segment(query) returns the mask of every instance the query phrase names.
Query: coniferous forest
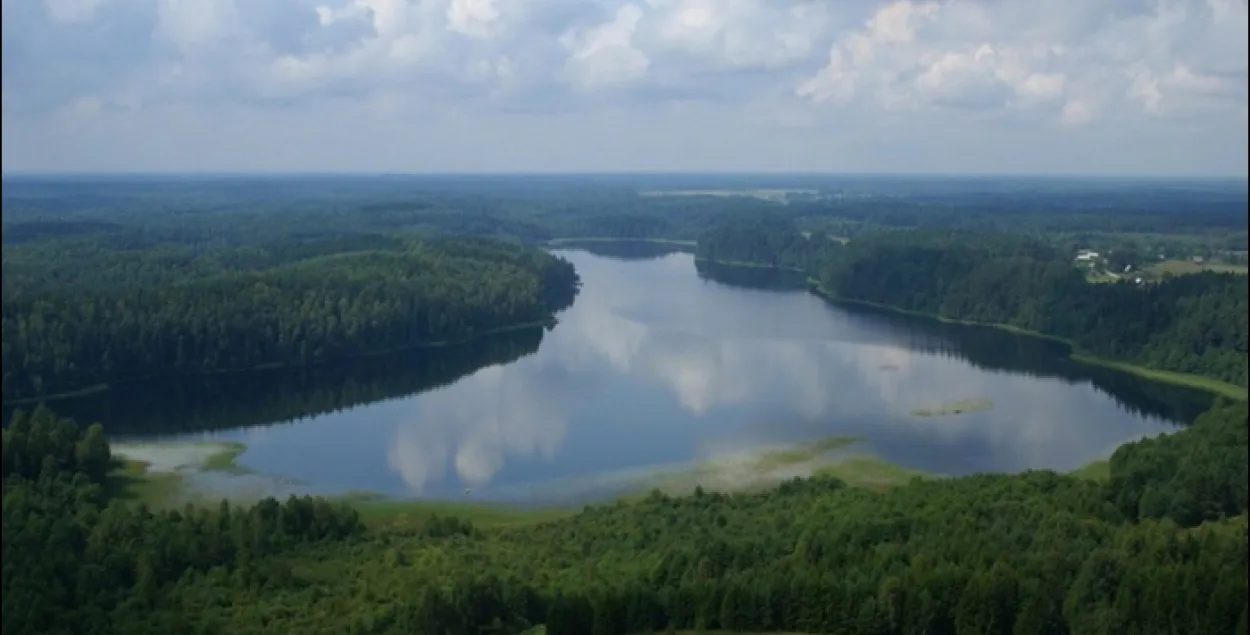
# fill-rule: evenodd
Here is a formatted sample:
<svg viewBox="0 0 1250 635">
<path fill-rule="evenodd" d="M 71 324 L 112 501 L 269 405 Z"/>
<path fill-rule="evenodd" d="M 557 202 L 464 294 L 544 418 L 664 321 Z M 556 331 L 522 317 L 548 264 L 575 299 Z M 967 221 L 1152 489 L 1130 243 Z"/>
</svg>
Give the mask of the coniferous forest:
<svg viewBox="0 0 1250 635">
<path fill-rule="evenodd" d="M 387 240 L 379 238 L 353 241 L 329 239 L 195 253 L 194 247 L 176 245 L 134 250 L 98 249 L 88 258 L 73 250 L 93 245 L 51 245 L 5 258 L 3 297 L 3 373 L 5 398 L 26 398 L 162 376 L 302 365 L 418 346 L 458 341 L 505 328 L 542 323 L 573 300 L 577 277 L 569 263 L 535 249 L 479 239 Z"/>
<path fill-rule="evenodd" d="M 701 236 L 697 256 L 710 261 L 751 263 L 804 270 L 824 293 L 838 299 L 860 301 L 952 319 L 1004 325 L 1064 338 L 1093 355 L 1129 361 L 1160 369 L 1208 376 L 1244 387 L 1247 383 L 1250 330 L 1246 319 L 1250 306 L 1245 275 L 1209 272 L 1165 279 L 1156 283 L 1137 284 L 1130 277 L 1114 284 L 1090 284 L 1070 260 L 1071 256 L 1038 239 L 1026 235 L 948 230 L 888 231 L 842 244 L 819 232 L 804 236 L 789 222 L 729 222 Z"/>
<path fill-rule="evenodd" d="M 538 623 L 553 635 L 661 632 L 676 629 L 845 633 L 1024 634 L 1247 633 L 1247 411 L 1245 402 L 1220 403 L 1184 431 L 1123 446 L 1112 456 L 1107 483 L 1043 472 L 916 482 L 881 493 L 852 488 L 829 476 L 794 481 L 768 492 L 671 497 L 657 493 L 637 502 L 591 507 L 566 519 L 510 529 L 482 529 L 465 520 L 435 516 L 390 532 L 367 531 L 352 508 L 309 498 L 267 499 L 253 506 L 154 511 L 111 497 L 108 478 L 109 448 L 99 426 L 79 427 L 45 409 L 16 414 L 4 430 L 3 632 L 8 633 L 518 633 Z"/>
<path fill-rule="evenodd" d="M 480 180 L 132 182 L 4 182 L 3 399 L 12 415 L 4 422 L 1 629 L 6 634 L 265 634 L 594 635 L 710 631 L 862 635 L 1105 635 L 1248 634 L 1248 415 L 1246 401 L 1219 398 L 1187 427 L 1118 447 L 1100 478 L 1043 471 L 924 479 L 879 491 L 854 487 L 821 472 L 762 491 L 643 495 L 514 523 L 490 523 L 453 510 L 376 523 L 348 500 L 302 497 L 155 509 L 135 499 L 108 436 L 88 408 L 41 398 L 96 389 L 157 390 L 155 379 L 199 374 L 218 387 L 213 398 L 253 398 L 290 419 L 419 390 L 535 351 L 556 313 L 574 301 L 580 282 L 571 264 L 539 247 L 554 238 L 698 239 L 697 256 L 707 262 L 765 265 L 796 271 L 825 295 L 961 320 L 1001 324 L 1061 337 L 1087 353 L 1247 386 L 1247 289 L 1245 275 L 1201 273 L 1139 284 L 1091 284 L 1071 262 L 1072 240 L 1144 241 L 1226 252 L 1246 249 L 1245 193 L 1189 192 L 1180 184 L 1151 185 L 1118 194 L 1082 187 L 900 184 L 890 198 L 853 195 L 861 185 L 819 186 L 820 195 L 779 202 L 744 196 L 640 196 L 638 190 L 690 186 L 677 176 L 650 186 L 631 178 Z M 178 395 L 149 396 L 156 414 L 132 424 L 146 434 L 249 424 L 226 402 L 181 421 Z M 997 340 L 988 336 L 974 355 L 985 367 L 1000 368 Z M 411 355 L 403 364 L 362 370 L 372 355 L 398 351 Z M 247 369 L 279 369 L 271 388 L 247 387 Z M 668 248 L 605 248 L 618 258 L 654 257 Z M 437 345 L 474 341 L 472 354 L 447 357 Z M 765 276 L 741 274 L 739 285 L 772 286 Z"/>
</svg>

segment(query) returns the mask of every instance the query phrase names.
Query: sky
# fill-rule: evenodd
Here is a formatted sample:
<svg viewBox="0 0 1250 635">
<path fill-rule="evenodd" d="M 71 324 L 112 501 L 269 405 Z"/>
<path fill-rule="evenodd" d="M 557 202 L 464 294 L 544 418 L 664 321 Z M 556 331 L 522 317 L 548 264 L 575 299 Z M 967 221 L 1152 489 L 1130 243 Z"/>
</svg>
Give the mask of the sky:
<svg viewBox="0 0 1250 635">
<path fill-rule="evenodd" d="M 675 171 L 1206 175 L 1247 176 L 1247 0 L 368 0 L 2 0 L 2 155 L 4 171 L 215 172 L 546 172 Z"/>
</svg>

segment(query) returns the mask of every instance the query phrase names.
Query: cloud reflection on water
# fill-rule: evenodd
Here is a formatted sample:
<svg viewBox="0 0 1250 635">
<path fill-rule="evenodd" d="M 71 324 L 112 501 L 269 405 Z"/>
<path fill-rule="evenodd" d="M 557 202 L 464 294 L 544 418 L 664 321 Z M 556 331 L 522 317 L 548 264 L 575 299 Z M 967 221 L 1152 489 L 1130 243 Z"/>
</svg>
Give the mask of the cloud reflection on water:
<svg viewBox="0 0 1250 635">
<path fill-rule="evenodd" d="M 842 435 L 865 437 L 869 449 L 899 464 L 941 472 L 1000 471 L 1031 467 L 1076 468 L 1131 438 L 1167 427 L 1162 420 L 1147 421 L 1120 410 L 1109 397 L 1086 385 L 977 368 L 964 360 L 909 348 L 916 335 L 889 324 L 849 315 L 801 292 L 776 293 L 728 288 L 696 278 L 689 255 L 677 254 L 646 262 L 624 263 L 575 252 L 569 254 L 584 282 L 583 293 L 534 355 L 509 365 L 486 368 L 448 387 L 414 397 L 394 433 L 387 461 L 412 493 L 422 493 L 453 471 L 460 484 L 489 486 L 513 462 L 558 463 L 571 428 L 585 435 L 606 434 L 607 420 L 632 427 L 616 433 L 636 446 L 640 436 L 685 426 L 691 459 L 760 445 Z M 910 411 L 972 398 L 990 398 L 995 409 L 952 417 L 918 418 Z M 606 458 L 619 459 L 628 447 L 592 448 Z M 652 444 L 682 443 L 658 433 Z"/>
</svg>

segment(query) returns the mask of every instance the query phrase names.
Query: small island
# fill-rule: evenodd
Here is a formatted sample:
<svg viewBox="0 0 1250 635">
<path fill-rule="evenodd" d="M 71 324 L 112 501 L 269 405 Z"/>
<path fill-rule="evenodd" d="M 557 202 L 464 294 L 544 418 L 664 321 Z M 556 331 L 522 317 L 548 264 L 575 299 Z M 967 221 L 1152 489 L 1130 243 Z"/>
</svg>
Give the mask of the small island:
<svg viewBox="0 0 1250 635">
<path fill-rule="evenodd" d="M 985 399 L 966 399 L 949 403 L 941 406 L 929 408 L 918 408 L 911 411 L 912 415 L 918 417 L 932 417 L 958 415 L 989 410 L 994 407 L 992 401 Z"/>
</svg>

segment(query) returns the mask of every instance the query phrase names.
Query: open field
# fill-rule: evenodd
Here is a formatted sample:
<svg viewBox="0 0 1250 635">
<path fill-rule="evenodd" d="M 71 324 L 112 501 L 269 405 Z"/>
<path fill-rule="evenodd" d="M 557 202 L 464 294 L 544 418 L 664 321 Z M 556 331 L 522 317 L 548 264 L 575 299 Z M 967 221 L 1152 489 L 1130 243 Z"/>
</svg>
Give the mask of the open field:
<svg viewBox="0 0 1250 635">
<path fill-rule="evenodd" d="M 790 196 L 795 195 L 811 198 L 819 197 L 820 191 L 813 189 L 760 189 L 726 190 L 714 189 L 700 190 L 648 190 L 640 191 L 639 195 L 646 198 L 663 197 L 743 197 L 756 198 L 761 200 L 784 203 Z"/>
<path fill-rule="evenodd" d="M 1080 353 L 1072 353 L 1071 358 L 1078 362 L 1112 368 L 1147 379 L 1202 390 L 1237 400 L 1246 400 L 1249 392 L 1245 388 L 1215 379 L 1197 375 L 1155 369 L 1120 361 L 1107 359 Z"/>
<path fill-rule="evenodd" d="M 625 238 L 603 237 L 568 237 L 548 240 L 547 245 L 552 246 L 572 245 L 577 243 L 598 242 L 645 242 L 686 246 L 692 247 L 696 245 L 696 241 L 692 240 L 688 240 L 657 238 Z"/>
<path fill-rule="evenodd" d="M 856 454 L 840 459 L 815 470 L 816 475 L 838 478 L 848 485 L 876 491 L 881 491 L 906 484 L 917 478 L 935 478 L 936 476 L 917 470 L 907 468 L 896 465 L 870 454 Z"/>
<path fill-rule="evenodd" d="M 1217 262 L 1200 264 L 1187 260 L 1166 260 L 1144 267 L 1143 271 L 1158 277 L 1165 274 L 1176 275 L 1186 275 L 1199 273 L 1205 271 L 1224 273 L 1247 274 L 1250 270 L 1246 265 L 1235 265 Z"/>
<path fill-rule="evenodd" d="M 357 509 L 365 523 L 374 528 L 389 529 L 401 529 L 409 524 L 431 516 L 454 516 L 473 522 L 476 526 L 484 528 L 506 528 L 556 520 L 570 516 L 581 510 L 576 507 L 531 507 L 492 503 L 419 499 L 395 499 L 364 493 L 341 496 L 336 499 L 350 504 Z"/>
</svg>

